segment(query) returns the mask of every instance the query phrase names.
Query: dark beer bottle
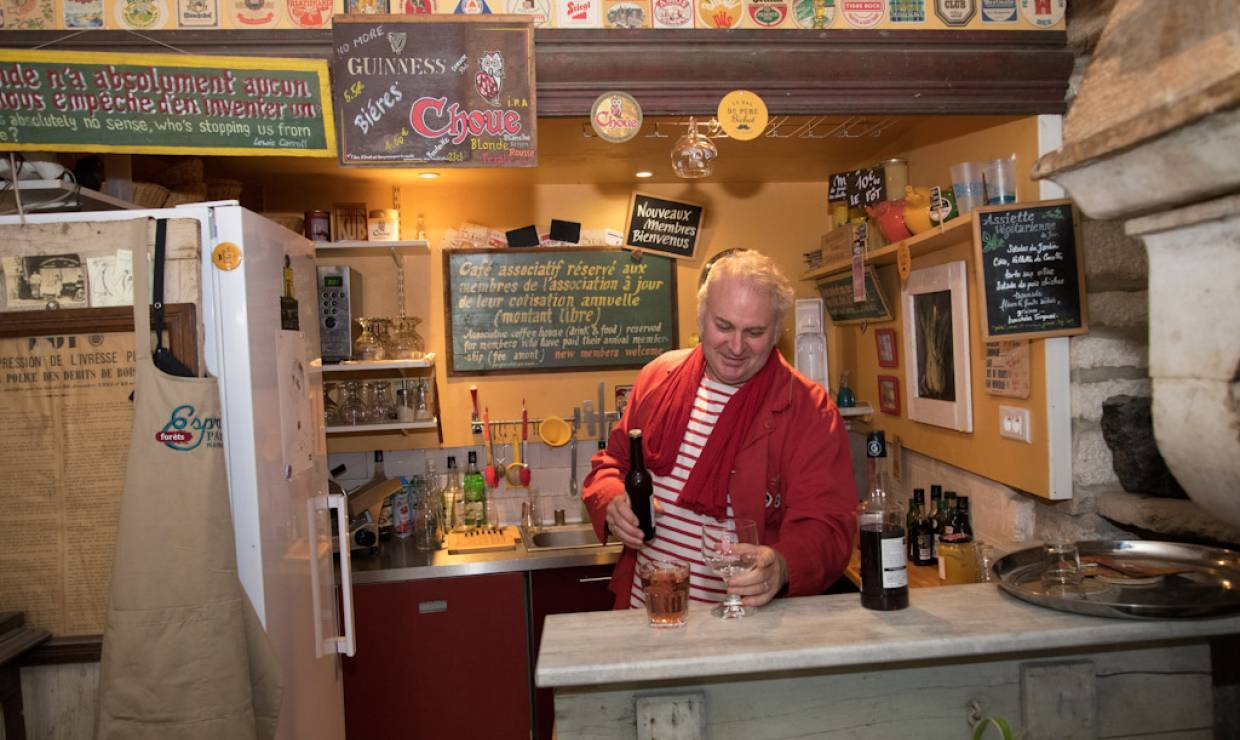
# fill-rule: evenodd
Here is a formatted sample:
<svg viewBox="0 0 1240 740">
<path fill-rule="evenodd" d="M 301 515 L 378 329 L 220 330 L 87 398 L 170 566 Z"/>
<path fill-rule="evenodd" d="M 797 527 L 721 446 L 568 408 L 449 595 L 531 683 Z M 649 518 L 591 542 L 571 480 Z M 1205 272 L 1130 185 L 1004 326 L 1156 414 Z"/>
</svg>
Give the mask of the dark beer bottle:
<svg viewBox="0 0 1240 740">
<path fill-rule="evenodd" d="M 645 541 L 651 541 L 655 535 L 655 529 L 653 501 L 653 480 L 645 465 L 642 447 L 642 431 L 638 429 L 629 430 L 630 446 L 630 466 L 625 478 L 625 488 L 631 508 L 637 517 Z"/>
</svg>

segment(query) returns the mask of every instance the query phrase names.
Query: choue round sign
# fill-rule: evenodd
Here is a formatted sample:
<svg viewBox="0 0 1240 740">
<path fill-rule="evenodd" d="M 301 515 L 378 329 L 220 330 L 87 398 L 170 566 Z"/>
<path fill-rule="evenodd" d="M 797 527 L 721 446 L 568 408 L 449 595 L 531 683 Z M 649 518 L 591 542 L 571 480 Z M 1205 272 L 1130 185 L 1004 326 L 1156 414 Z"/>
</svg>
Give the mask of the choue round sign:
<svg viewBox="0 0 1240 740">
<path fill-rule="evenodd" d="M 600 138 L 612 143 L 623 143 L 635 137 L 641 128 L 643 118 L 640 104 L 628 93 L 617 91 L 609 91 L 599 96 L 592 105 L 591 116 L 591 124 L 593 129 Z"/>
</svg>

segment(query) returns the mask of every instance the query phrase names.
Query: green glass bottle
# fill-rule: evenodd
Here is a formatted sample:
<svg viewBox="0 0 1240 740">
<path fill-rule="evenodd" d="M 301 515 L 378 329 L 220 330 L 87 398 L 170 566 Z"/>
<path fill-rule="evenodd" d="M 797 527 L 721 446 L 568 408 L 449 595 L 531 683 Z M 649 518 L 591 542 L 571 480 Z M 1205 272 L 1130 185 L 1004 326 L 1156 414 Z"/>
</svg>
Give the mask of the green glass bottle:
<svg viewBox="0 0 1240 740">
<path fill-rule="evenodd" d="M 487 525 L 486 484 L 482 474 L 477 465 L 477 455 L 476 451 L 469 451 L 468 456 L 468 464 L 464 478 L 463 488 L 464 496 L 464 524 L 466 528 L 480 527 Z"/>
</svg>

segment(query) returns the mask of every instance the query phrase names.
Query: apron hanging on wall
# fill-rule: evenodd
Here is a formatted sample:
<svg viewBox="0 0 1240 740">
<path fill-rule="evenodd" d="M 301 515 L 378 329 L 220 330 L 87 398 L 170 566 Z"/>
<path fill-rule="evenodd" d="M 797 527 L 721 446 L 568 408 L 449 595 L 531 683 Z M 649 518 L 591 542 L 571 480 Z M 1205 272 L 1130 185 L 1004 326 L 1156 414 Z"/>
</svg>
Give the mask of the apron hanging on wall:
<svg viewBox="0 0 1240 740">
<path fill-rule="evenodd" d="M 149 220 L 135 221 L 134 244 L 148 244 L 134 258 L 135 391 L 133 428 L 118 529 L 101 662 L 97 740 L 123 739 L 270 738 L 275 734 L 282 683 L 278 663 L 238 578 L 220 419 L 217 378 L 175 377 L 159 370 L 152 361 L 148 290 Z"/>
</svg>

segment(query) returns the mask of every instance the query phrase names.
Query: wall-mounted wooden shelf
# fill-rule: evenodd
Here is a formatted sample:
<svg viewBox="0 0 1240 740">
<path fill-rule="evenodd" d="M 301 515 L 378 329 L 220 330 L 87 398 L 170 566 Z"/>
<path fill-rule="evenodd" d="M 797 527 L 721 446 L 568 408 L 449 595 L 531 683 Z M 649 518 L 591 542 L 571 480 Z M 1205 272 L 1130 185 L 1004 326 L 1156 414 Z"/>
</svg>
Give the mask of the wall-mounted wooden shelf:
<svg viewBox="0 0 1240 740">
<path fill-rule="evenodd" d="M 326 372 L 356 372 L 416 368 L 427 368 L 434 367 L 435 353 L 427 353 L 424 359 L 416 360 L 347 361 L 337 363 L 331 363 L 321 364 L 322 370 Z"/>
<path fill-rule="evenodd" d="M 430 255 L 429 242 L 425 240 L 368 241 L 355 241 L 316 242 L 316 257 L 353 257 L 390 256 L 399 267 L 402 256 L 418 255 Z"/>
<path fill-rule="evenodd" d="M 324 431 L 328 434 L 361 433 L 363 434 L 378 432 L 394 431 L 437 430 L 439 422 L 438 417 L 429 419 L 407 422 L 397 422 L 373 424 L 327 426 Z"/>
<path fill-rule="evenodd" d="M 911 258 L 915 259 L 919 256 L 938 250 L 970 237 L 974 216 L 970 213 L 958 217 L 941 226 L 934 227 L 930 230 L 901 241 L 891 243 L 870 252 L 867 257 L 866 264 L 877 265 L 895 264 L 900 245 L 907 245 Z M 802 275 L 801 280 L 815 280 L 851 269 L 851 258 L 846 258 L 829 262 Z"/>
</svg>

